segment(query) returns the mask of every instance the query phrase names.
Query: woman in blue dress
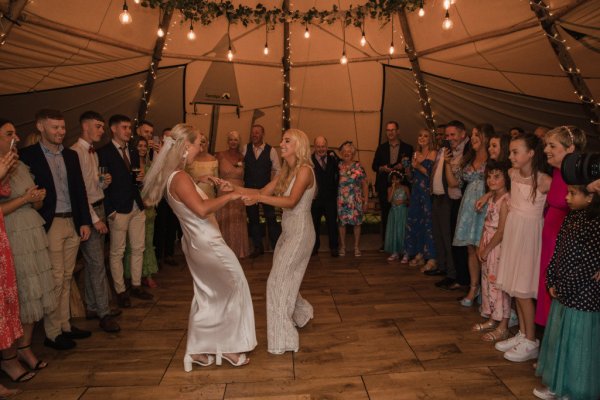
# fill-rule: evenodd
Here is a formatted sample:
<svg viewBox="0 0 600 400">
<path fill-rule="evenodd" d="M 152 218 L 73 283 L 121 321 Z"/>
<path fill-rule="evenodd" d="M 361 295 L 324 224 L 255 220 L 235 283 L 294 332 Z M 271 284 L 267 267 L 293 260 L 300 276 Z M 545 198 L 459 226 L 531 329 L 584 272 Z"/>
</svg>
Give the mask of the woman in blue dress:
<svg viewBox="0 0 600 400">
<path fill-rule="evenodd" d="M 488 157 L 488 144 L 490 139 L 494 134 L 494 127 L 489 124 L 481 124 L 472 129 L 471 142 L 471 148 L 463 157 L 461 164 L 463 181 L 467 183 L 462 199 L 458 215 L 456 229 L 453 241 L 453 246 L 467 246 L 468 252 L 468 262 L 470 277 L 470 288 L 468 293 L 460 302 L 462 306 L 471 307 L 475 298 L 479 294 L 480 270 L 480 265 L 477 255 L 477 249 L 482 235 L 487 205 L 480 211 L 476 210 L 475 203 L 485 192 L 485 168 Z"/>
<path fill-rule="evenodd" d="M 431 270 L 436 268 L 435 259 L 436 255 L 433 239 L 430 188 L 430 178 L 436 154 L 433 142 L 433 135 L 427 129 L 422 129 L 418 136 L 418 148 L 412 159 L 412 186 L 407 219 L 405 245 L 405 249 L 411 261 L 408 265 L 417 266 L 425 264 L 421 271 Z"/>
</svg>

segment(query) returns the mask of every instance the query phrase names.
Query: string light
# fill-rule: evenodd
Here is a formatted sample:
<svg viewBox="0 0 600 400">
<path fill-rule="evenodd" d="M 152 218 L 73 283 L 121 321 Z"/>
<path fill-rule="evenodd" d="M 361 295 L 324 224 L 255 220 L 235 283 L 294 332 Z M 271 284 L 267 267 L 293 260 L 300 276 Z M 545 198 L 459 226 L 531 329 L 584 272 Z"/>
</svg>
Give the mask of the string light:
<svg viewBox="0 0 600 400">
<path fill-rule="evenodd" d="M 268 55 L 269 53 L 268 43 L 265 43 L 265 46 L 263 52 L 264 55 Z"/>
<path fill-rule="evenodd" d="M 362 36 L 360 42 L 361 46 L 364 47 L 365 47 L 366 43 L 367 43 L 366 38 L 364 31 L 363 30 Z"/>
<path fill-rule="evenodd" d="M 193 29 L 193 23 L 190 23 L 190 28 L 187 34 L 187 36 L 188 40 L 192 41 L 196 39 L 196 35 Z"/>
<path fill-rule="evenodd" d="M 157 31 L 157 36 L 161 38 L 164 37 L 165 33 L 163 29 L 161 28 L 163 27 L 159 27 Z"/>
<path fill-rule="evenodd" d="M 229 61 L 232 61 L 234 56 L 230 45 L 228 49 L 227 57 Z"/>
<path fill-rule="evenodd" d="M 394 46 L 393 36 L 394 30 L 394 24 L 393 13 L 391 16 L 391 43 L 389 49 L 389 53 L 391 56 L 394 52 L 395 51 Z"/>
<path fill-rule="evenodd" d="M 449 9 L 451 4 L 451 0 L 444 0 L 443 3 L 443 5 L 444 9 L 448 10 Z"/>
<path fill-rule="evenodd" d="M 340 63 L 343 65 L 347 64 L 348 61 L 345 51 L 344 51 L 340 60 Z"/>
<path fill-rule="evenodd" d="M 124 0 L 122 11 L 119 16 L 119 20 L 121 24 L 126 25 L 131 23 L 132 19 L 131 15 L 128 11 L 128 7 L 126 1 L 127 0 Z"/>
<path fill-rule="evenodd" d="M 227 28 L 228 48 L 227 57 L 230 62 L 232 61 L 234 56 L 232 50 L 231 45 L 230 26 L 230 20 L 228 15 L 227 19 L 228 21 Z"/>
<path fill-rule="evenodd" d="M 309 39 L 310 37 L 310 32 L 308 27 L 308 23 L 307 22 L 304 34 L 304 38 Z"/>
<path fill-rule="evenodd" d="M 269 29 L 268 24 L 268 20 L 265 24 L 265 45 L 263 50 L 263 54 L 266 55 L 270 54 L 269 53 L 268 42 L 268 33 Z"/>
<path fill-rule="evenodd" d="M 135 5 L 136 4 L 140 4 L 141 2 L 141 0 L 134 0 Z"/>
<path fill-rule="evenodd" d="M 453 25 L 453 23 L 451 19 L 450 18 L 449 12 L 447 9 L 446 12 L 444 20 L 442 24 L 442 28 L 445 30 L 449 30 L 452 29 Z"/>
<path fill-rule="evenodd" d="M 345 24 L 342 20 L 342 29 L 343 43 L 343 47 L 342 56 L 340 59 L 340 63 L 343 65 L 347 64 L 348 60 L 346 54 L 346 45 L 345 28 Z"/>
<path fill-rule="evenodd" d="M 419 17 L 423 17 L 425 15 L 425 11 L 422 5 L 421 6 L 419 9 L 418 14 Z"/>
</svg>

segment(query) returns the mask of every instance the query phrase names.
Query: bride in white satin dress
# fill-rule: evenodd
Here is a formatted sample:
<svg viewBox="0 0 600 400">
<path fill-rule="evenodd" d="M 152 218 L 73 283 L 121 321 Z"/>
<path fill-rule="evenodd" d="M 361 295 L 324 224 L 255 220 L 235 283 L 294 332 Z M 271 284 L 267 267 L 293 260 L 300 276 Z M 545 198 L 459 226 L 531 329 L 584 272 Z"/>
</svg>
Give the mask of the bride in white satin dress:
<svg viewBox="0 0 600 400">
<path fill-rule="evenodd" d="M 169 204 L 180 221 L 183 232 L 182 245 L 186 260 L 193 279 L 194 295 L 190 311 L 184 367 L 186 372 L 192 371 L 192 364 L 207 366 L 215 362 L 220 365 L 223 358 L 236 367 L 249 363 L 246 353 L 256 348 L 255 322 L 251 297 L 247 281 L 237 258 L 222 238 L 214 213 L 230 201 L 239 199 L 241 194 L 233 192 L 210 200 L 184 170 L 185 163 L 191 161 L 202 149 L 201 134 L 190 125 L 179 124 L 172 128 L 171 138 L 167 138 L 145 179 L 142 195 L 146 204 L 156 204 L 165 195 Z M 219 179 L 211 177 L 214 183 L 222 183 Z"/>
<path fill-rule="evenodd" d="M 284 160 L 281 171 L 270 183 L 260 190 L 235 188 L 242 192 L 245 203 L 249 205 L 259 202 L 282 208 L 282 233 L 274 249 L 273 265 L 267 283 L 267 326 L 268 352 L 274 354 L 282 354 L 288 351 L 298 352 L 299 348 L 299 338 L 297 327 L 304 327 L 313 316 L 313 307 L 300 295 L 299 290 L 314 246 L 315 236 L 311 214 L 311 207 L 316 187 L 309 141 L 305 133 L 296 129 L 290 129 L 284 133 L 281 144 L 281 155 Z"/>
</svg>

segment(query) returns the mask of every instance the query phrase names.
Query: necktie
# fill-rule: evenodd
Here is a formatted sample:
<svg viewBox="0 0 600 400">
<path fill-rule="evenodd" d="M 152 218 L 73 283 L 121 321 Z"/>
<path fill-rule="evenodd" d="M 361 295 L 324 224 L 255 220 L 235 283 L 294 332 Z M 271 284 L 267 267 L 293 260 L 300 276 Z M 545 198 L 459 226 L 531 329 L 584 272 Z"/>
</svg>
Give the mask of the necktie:
<svg viewBox="0 0 600 400">
<path fill-rule="evenodd" d="M 90 146 L 88 150 L 88 151 L 90 154 L 94 154 L 96 151 L 94 147 L 92 146 Z"/>
<path fill-rule="evenodd" d="M 327 161 L 326 156 L 321 156 L 320 159 L 320 163 L 321 167 L 325 170 L 327 165 Z"/>
<path fill-rule="evenodd" d="M 125 146 L 121 146 L 120 149 L 122 153 L 124 161 L 125 164 L 128 171 L 131 171 L 131 165 L 127 152 L 127 147 Z"/>
<path fill-rule="evenodd" d="M 260 147 L 254 147 L 254 154 L 256 159 L 258 159 L 260 155 L 261 149 Z"/>
</svg>

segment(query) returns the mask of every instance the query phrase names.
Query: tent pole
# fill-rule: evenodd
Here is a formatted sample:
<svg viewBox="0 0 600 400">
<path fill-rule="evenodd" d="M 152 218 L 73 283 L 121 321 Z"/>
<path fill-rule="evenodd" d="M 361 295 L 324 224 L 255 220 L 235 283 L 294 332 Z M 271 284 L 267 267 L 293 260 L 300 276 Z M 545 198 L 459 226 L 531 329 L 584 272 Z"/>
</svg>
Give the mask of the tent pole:
<svg viewBox="0 0 600 400">
<path fill-rule="evenodd" d="M 558 59 L 561 68 L 567 75 L 577 95 L 581 101 L 586 113 L 590 119 L 590 122 L 595 125 L 596 134 L 600 134 L 600 109 L 586 83 L 570 53 L 565 40 L 558 29 L 548 7 L 543 0 L 531 0 L 530 7 L 537 17 L 541 26 L 547 37 L 550 44 Z"/>
<path fill-rule="evenodd" d="M 162 57 L 163 49 L 167 36 L 173 12 L 173 8 L 167 8 L 164 12 L 164 14 L 160 22 L 160 26 L 165 34 L 161 37 L 157 37 L 154 48 L 150 65 L 147 72 L 142 95 L 139 106 L 136 121 L 136 128 L 140 120 L 145 120 L 148 110 L 148 104 L 149 104 L 160 61 Z"/>
<path fill-rule="evenodd" d="M 286 20 L 283 25 L 284 30 L 283 39 L 284 39 L 283 48 L 284 53 L 282 61 L 283 69 L 283 77 L 284 81 L 283 90 L 283 101 L 282 108 L 283 106 L 282 119 L 282 132 L 290 128 L 290 74 L 291 70 L 290 49 L 290 29 L 289 22 Z M 283 10 L 287 12 L 290 7 L 290 0 L 283 0 Z"/>
<path fill-rule="evenodd" d="M 433 118 L 427 86 L 420 68 L 418 57 L 414 47 L 414 43 L 407 19 L 406 12 L 404 7 L 399 7 L 399 16 L 405 43 L 405 51 L 408 56 L 412 69 L 416 84 L 423 115 L 427 126 L 430 132 L 435 132 L 435 122 Z"/>
<path fill-rule="evenodd" d="M 11 0 L 8 7 L 8 11 L 5 13 L 0 13 L 1 16 L 0 19 L 5 19 L 7 24 L 3 24 L 4 28 L 2 32 L 0 32 L 0 46 L 5 44 L 10 32 L 15 24 L 20 25 L 18 21 L 28 1 L 29 0 Z"/>
</svg>

